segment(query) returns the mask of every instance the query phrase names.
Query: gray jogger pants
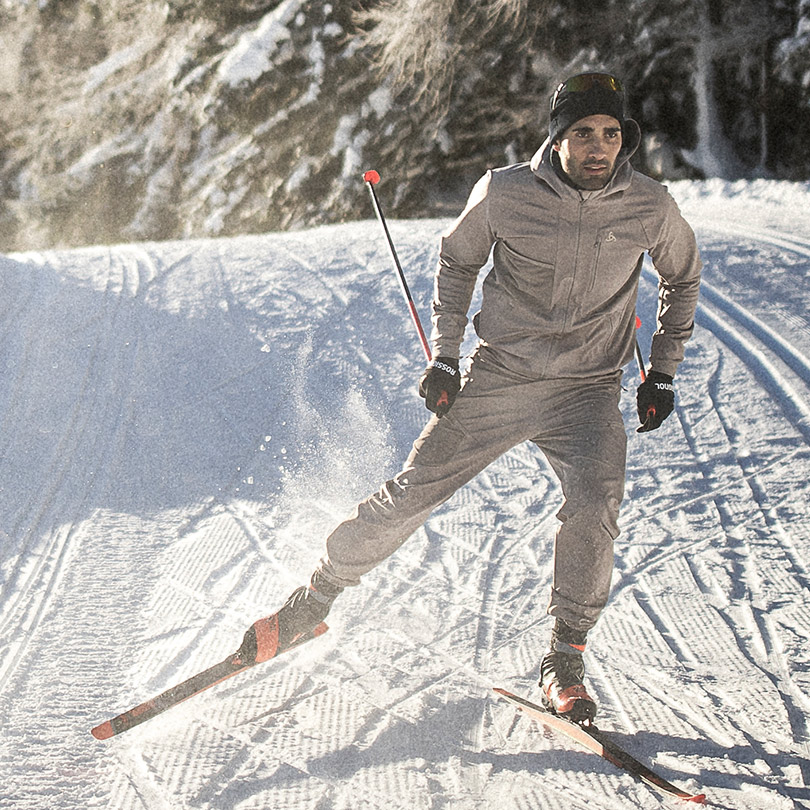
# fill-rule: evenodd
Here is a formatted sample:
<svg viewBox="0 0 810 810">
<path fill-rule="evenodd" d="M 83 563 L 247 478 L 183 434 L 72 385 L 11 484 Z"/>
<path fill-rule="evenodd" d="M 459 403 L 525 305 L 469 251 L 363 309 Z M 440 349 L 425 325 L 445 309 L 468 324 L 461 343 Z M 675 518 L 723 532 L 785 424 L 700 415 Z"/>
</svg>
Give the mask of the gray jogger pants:
<svg viewBox="0 0 810 810">
<path fill-rule="evenodd" d="M 593 626 L 607 601 L 613 567 L 613 542 L 618 533 L 617 519 L 625 481 L 626 436 L 619 407 L 621 373 L 600 378 L 527 381 L 513 377 L 478 353 L 452 409 L 441 420 L 433 416 L 416 442 L 401 472 L 356 507 L 354 514 L 329 535 L 321 568 L 327 578 L 341 585 L 357 585 L 361 577 L 395 552 L 410 535 L 422 525 L 432 511 L 499 456 L 523 441 L 532 441 L 542 450 L 561 483 L 565 503 L 557 514 L 561 524 L 555 539 L 554 576 L 549 613 L 584 631 Z"/>
</svg>

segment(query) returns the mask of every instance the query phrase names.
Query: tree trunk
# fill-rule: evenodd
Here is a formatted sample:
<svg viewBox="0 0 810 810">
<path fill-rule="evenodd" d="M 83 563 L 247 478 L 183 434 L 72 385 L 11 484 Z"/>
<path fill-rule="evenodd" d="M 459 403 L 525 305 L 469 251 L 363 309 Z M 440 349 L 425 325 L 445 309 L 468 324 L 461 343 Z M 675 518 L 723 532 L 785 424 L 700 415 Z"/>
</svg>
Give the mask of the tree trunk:
<svg viewBox="0 0 810 810">
<path fill-rule="evenodd" d="M 694 49 L 693 87 L 695 94 L 697 110 L 696 130 L 697 144 L 694 150 L 685 154 L 686 159 L 707 177 L 719 177 L 725 179 L 736 179 L 742 175 L 742 167 L 735 155 L 731 144 L 723 131 L 714 91 L 715 73 L 713 64 L 717 33 L 709 18 L 705 0 L 696 0 L 698 15 L 698 29 Z"/>
</svg>

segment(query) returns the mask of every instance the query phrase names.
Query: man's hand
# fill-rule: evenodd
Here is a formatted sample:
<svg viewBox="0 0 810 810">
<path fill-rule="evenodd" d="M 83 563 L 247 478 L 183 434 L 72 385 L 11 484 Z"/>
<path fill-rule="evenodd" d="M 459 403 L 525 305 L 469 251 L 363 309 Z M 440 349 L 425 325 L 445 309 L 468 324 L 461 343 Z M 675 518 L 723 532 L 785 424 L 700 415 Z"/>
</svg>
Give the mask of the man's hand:
<svg viewBox="0 0 810 810">
<path fill-rule="evenodd" d="M 425 399 L 426 407 L 440 417 L 446 414 L 452 405 L 460 388 L 459 362 L 456 358 L 438 357 L 432 361 L 423 374 L 419 382 L 419 395 Z"/>
<path fill-rule="evenodd" d="M 657 429 L 673 410 L 675 396 L 674 392 L 673 377 L 660 372 L 650 371 L 646 379 L 637 389 L 637 408 L 639 420 L 642 424 L 636 432 L 647 432 Z"/>
</svg>

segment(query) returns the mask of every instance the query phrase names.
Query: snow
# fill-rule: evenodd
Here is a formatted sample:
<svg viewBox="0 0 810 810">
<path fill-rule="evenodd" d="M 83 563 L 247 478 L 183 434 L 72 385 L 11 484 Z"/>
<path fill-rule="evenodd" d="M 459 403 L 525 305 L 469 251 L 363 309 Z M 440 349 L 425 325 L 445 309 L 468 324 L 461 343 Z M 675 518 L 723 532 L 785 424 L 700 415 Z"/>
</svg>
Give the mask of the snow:
<svg viewBox="0 0 810 810">
<path fill-rule="evenodd" d="M 155 44 L 154 39 L 145 39 L 114 52 L 101 62 L 88 69 L 88 77 L 82 89 L 83 94 L 88 95 L 92 93 L 110 77 L 123 68 L 144 56 Z"/>
<path fill-rule="evenodd" d="M 383 119 L 393 105 L 393 97 L 390 88 L 386 86 L 381 86 L 372 92 L 367 99 L 367 103 L 379 119 Z"/>
<path fill-rule="evenodd" d="M 275 9 L 264 16 L 256 27 L 243 33 L 234 47 L 228 51 L 221 63 L 217 74 L 220 82 L 234 88 L 244 82 L 254 82 L 264 73 L 272 68 L 275 51 L 291 36 L 288 26 L 292 23 L 305 4 L 302 0 L 284 0 Z"/>
<path fill-rule="evenodd" d="M 1 257 L 0 540 L 0 805 L 15 810 L 325 808 L 659 808 L 658 794 L 567 740 L 552 735 L 491 694 L 493 685 L 536 699 L 537 666 L 551 625 L 545 612 L 560 491 L 544 460 L 528 445 L 513 449 L 439 509 L 397 554 L 339 599 L 329 619 L 330 633 L 278 661 L 262 665 L 108 742 L 94 741 L 89 728 L 225 657 L 251 622 L 275 609 L 315 566 L 326 533 L 396 469 L 428 415 L 414 389 L 423 361 L 378 223 L 372 220 L 310 230 L 230 239 L 100 247 Z M 634 433 L 635 368 L 629 367 L 623 403 L 629 441 L 628 479 L 611 601 L 588 646 L 588 681 L 600 704 L 600 723 L 638 757 L 681 786 L 706 792 L 714 806 L 739 810 L 798 808 L 810 804 L 810 604 L 810 229 L 808 184 L 676 183 L 671 187 L 698 234 L 707 268 L 696 333 L 677 378 L 678 410 L 656 434 Z M 389 223 L 417 305 L 425 319 L 442 221 Z M 640 282 L 641 345 L 649 346 L 657 291 L 649 267 Z"/>
<path fill-rule="evenodd" d="M 288 191 L 293 191 L 299 188 L 310 176 L 315 165 L 315 161 L 311 159 L 305 159 L 293 170 L 285 183 L 285 189 Z"/>
<path fill-rule="evenodd" d="M 124 155 L 132 155 L 141 153 L 144 148 L 145 138 L 141 135 L 131 131 L 121 133 L 93 147 L 82 154 L 80 158 L 67 168 L 66 175 L 80 180 L 99 168 L 103 168 L 106 163 Z"/>
<path fill-rule="evenodd" d="M 367 143 L 371 140 L 372 134 L 368 129 L 363 129 L 355 135 L 354 130 L 360 119 L 358 114 L 348 114 L 341 117 L 337 125 L 330 152 L 335 157 L 343 153 L 343 160 L 341 170 L 341 178 L 344 184 L 351 183 L 363 170 L 363 150 Z"/>
</svg>

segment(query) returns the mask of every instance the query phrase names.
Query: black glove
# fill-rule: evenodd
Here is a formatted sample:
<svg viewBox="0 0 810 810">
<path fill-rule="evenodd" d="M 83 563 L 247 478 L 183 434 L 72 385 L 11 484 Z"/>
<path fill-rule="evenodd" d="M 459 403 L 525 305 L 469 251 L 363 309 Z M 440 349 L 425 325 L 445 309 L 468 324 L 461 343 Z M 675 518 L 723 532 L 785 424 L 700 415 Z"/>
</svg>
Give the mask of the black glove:
<svg viewBox="0 0 810 810">
<path fill-rule="evenodd" d="M 639 420 L 642 424 L 636 432 L 645 432 L 657 429 L 673 410 L 675 396 L 672 376 L 656 371 L 649 371 L 646 380 L 637 388 L 637 408 Z"/>
<path fill-rule="evenodd" d="M 423 374 L 419 382 L 419 395 L 425 399 L 426 407 L 440 417 L 446 414 L 452 405 L 460 388 L 459 362 L 456 358 L 438 357 L 432 361 Z"/>
</svg>

